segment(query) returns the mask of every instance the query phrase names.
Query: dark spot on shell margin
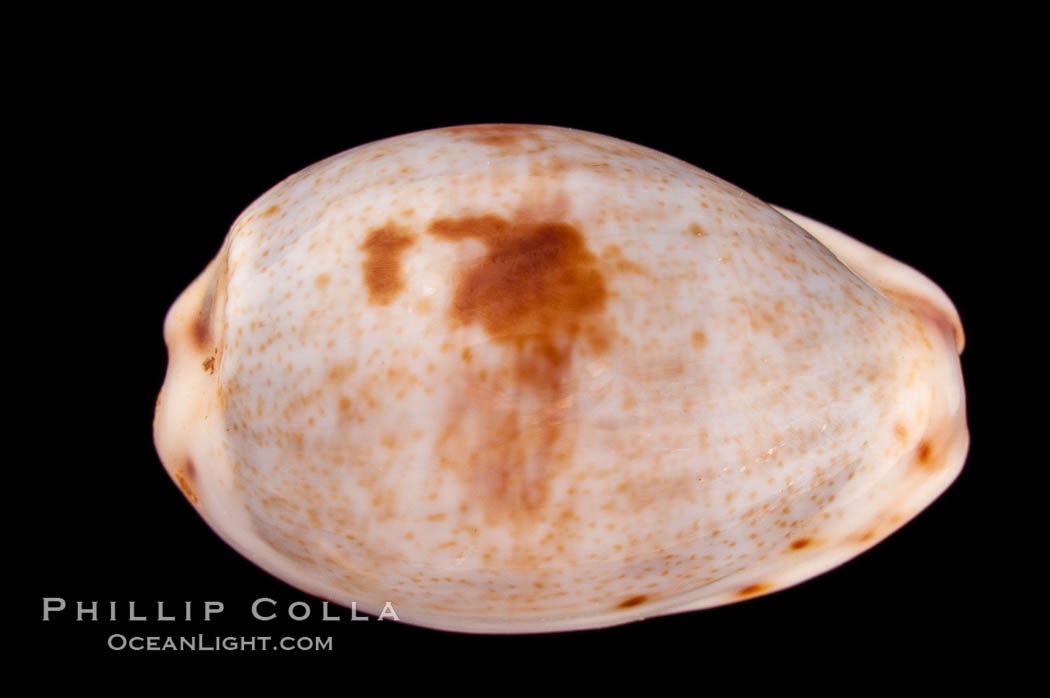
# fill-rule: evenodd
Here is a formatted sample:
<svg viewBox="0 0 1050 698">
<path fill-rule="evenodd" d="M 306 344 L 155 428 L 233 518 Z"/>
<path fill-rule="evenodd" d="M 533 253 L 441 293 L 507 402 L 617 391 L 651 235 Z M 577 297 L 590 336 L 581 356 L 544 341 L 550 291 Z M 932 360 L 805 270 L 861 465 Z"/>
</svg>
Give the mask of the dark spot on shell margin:
<svg viewBox="0 0 1050 698">
<path fill-rule="evenodd" d="M 212 313 L 214 305 L 215 285 L 213 281 L 209 286 L 197 315 L 194 320 L 191 329 L 192 338 L 197 348 L 203 350 L 209 347 L 212 341 L 211 335 Z"/>
<path fill-rule="evenodd" d="M 646 595 L 636 595 L 621 601 L 617 606 L 617 608 L 624 609 L 634 607 L 642 604 L 649 600 Z"/>
<path fill-rule="evenodd" d="M 924 467 L 930 467 L 932 464 L 932 447 L 929 440 L 924 439 L 924 440 L 920 442 L 916 450 L 916 457 L 920 465 Z"/>
<path fill-rule="evenodd" d="M 196 507 L 199 502 L 193 484 L 196 478 L 196 470 L 193 461 L 187 458 L 182 467 L 174 473 L 174 477 L 178 486 L 188 500 Z"/>
<path fill-rule="evenodd" d="M 758 583 L 749 585 L 738 590 L 736 593 L 736 598 L 746 598 L 762 594 L 769 591 L 773 588 L 772 585 L 765 583 Z"/>
</svg>

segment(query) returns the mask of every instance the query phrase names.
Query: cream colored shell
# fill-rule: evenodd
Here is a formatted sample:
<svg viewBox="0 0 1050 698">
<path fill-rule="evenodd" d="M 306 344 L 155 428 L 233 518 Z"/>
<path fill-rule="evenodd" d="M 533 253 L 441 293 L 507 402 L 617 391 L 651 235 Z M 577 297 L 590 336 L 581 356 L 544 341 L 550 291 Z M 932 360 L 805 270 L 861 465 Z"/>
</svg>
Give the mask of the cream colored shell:
<svg viewBox="0 0 1050 698">
<path fill-rule="evenodd" d="M 915 516 L 947 487 L 962 467 L 968 441 L 958 355 L 963 341 L 958 316 L 944 292 L 915 271 L 815 221 L 776 209 L 686 162 L 612 138 L 563 128 L 493 125 L 430 130 L 365 145 L 315 164 L 274 187 L 239 216 L 215 260 L 175 302 L 164 325 L 171 360 L 155 414 L 155 445 L 167 470 L 208 523 L 233 547 L 265 569 L 306 592 L 376 614 L 389 601 L 404 621 L 437 628 L 496 633 L 586 628 L 724 604 L 780 589 L 825 571 L 870 547 Z"/>
</svg>

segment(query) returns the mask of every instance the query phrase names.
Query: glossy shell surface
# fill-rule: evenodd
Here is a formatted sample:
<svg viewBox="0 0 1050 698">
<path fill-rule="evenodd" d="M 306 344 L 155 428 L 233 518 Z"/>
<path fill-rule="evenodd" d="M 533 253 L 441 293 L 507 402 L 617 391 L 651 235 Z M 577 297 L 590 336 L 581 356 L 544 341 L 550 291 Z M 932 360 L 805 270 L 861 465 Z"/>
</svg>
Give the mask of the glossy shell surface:
<svg viewBox="0 0 1050 698">
<path fill-rule="evenodd" d="M 960 366 L 963 333 L 951 301 L 925 276 L 827 227 L 767 204 L 694 166 L 644 147 L 596 134 L 554 127 L 484 124 L 422 132 L 364 145 L 308 167 L 266 192 L 237 219 L 216 258 L 177 300 L 164 323 L 170 363 L 155 414 L 155 443 L 165 467 L 199 513 L 229 544 L 266 570 L 306 592 L 375 614 L 389 601 L 403 621 L 444 629 L 501 633 L 596 627 L 745 600 L 810 578 L 866 550 L 915 516 L 948 486 L 961 469 L 968 443 Z"/>
</svg>

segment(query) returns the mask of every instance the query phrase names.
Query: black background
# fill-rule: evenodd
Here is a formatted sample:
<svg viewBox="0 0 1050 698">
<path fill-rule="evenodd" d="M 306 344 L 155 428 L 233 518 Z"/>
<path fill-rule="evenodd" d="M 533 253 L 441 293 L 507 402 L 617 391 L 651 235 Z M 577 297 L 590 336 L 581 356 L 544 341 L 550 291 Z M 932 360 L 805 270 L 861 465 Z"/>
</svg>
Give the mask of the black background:
<svg viewBox="0 0 1050 698">
<path fill-rule="evenodd" d="M 827 60 L 782 70 L 773 56 L 757 70 L 711 65 L 675 72 L 668 65 L 588 62 L 520 68 L 509 74 L 474 63 L 407 72 L 401 64 L 346 72 L 320 85 L 301 81 L 301 67 L 282 73 L 248 64 L 219 69 L 150 63 L 141 71 L 124 55 L 81 66 L 71 61 L 45 92 L 48 107 L 28 142 L 37 149 L 45 200 L 33 203 L 45 224 L 43 268 L 22 269 L 38 281 L 32 296 L 48 321 L 34 341 L 34 359 L 52 367 L 37 391 L 39 413 L 53 415 L 39 440 L 46 445 L 24 491 L 37 512 L 29 533 L 17 536 L 28 548 L 29 591 L 20 611 L 34 634 L 30 651 L 60 658 L 103 658 L 133 664 L 145 657 L 106 649 L 109 634 L 332 635 L 338 661 L 364 667 L 404 656 L 442 663 L 470 658 L 470 667 L 525 657 L 619 657 L 625 652 L 704 653 L 706 665 L 771 657 L 808 667 L 817 661 L 897 664 L 989 644 L 987 628 L 999 615 L 989 509 L 998 486 L 993 366 L 999 302 L 989 291 L 987 231 L 977 209 L 988 195 L 975 173 L 993 135 L 976 106 L 985 100 L 983 77 L 975 63 L 949 64 L 925 53 L 898 64 L 879 60 L 835 67 Z M 969 342 L 963 355 L 973 445 L 957 483 L 914 521 L 866 554 L 799 586 L 741 604 L 595 631 L 499 638 L 441 632 L 388 622 L 320 622 L 320 604 L 250 564 L 212 533 L 168 478 L 153 449 L 151 423 L 167 360 L 160 330 L 168 306 L 214 256 L 237 213 L 278 181 L 321 158 L 379 138 L 438 126 L 485 122 L 554 124 L 596 131 L 656 148 L 706 169 L 762 198 L 827 223 L 921 270 L 947 292 L 960 311 Z M 212 623 L 74 622 L 70 611 L 41 623 L 42 598 L 50 595 L 75 601 L 134 601 L 152 617 L 158 600 L 172 608 L 193 600 L 196 618 L 205 600 L 223 601 L 227 610 Z M 250 603 L 263 595 L 277 600 L 279 610 L 301 598 L 311 603 L 311 620 L 260 623 L 249 616 Z"/>
</svg>

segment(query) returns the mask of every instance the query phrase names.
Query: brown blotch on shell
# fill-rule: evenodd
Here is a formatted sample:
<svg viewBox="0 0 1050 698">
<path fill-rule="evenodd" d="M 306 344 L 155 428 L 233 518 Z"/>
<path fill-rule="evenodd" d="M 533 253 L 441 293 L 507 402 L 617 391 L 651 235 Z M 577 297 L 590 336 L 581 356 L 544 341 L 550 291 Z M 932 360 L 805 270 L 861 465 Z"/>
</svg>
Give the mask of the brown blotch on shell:
<svg viewBox="0 0 1050 698">
<path fill-rule="evenodd" d="M 624 609 L 631 608 L 644 603 L 649 599 L 646 595 L 637 595 L 628 598 L 620 602 L 617 606 L 617 608 Z"/>
<path fill-rule="evenodd" d="M 436 237 L 456 241 L 472 238 L 482 241 L 490 249 L 485 258 L 470 267 L 458 280 L 452 306 L 452 316 L 464 325 L 481 324 L 496 341 L 517 343 L 533 341 L 541 345 L 546 355 L 559 338 L 574 339 L 583 329 L 585 317 L 604 308 L 607 291 L 594 256 L 586 247 L 580 231 L 566 223 L 513 223 L 495 215 L 472 218 L 435 220 L 429 225 L 429 232 Z"/>
<path fill-rule="evenodd" d="M 464 477 L 483 505 L 490 519 L 505 517 L 516 519 L 538 512 L 547 501 L 550 478 L 559 466 L 570 461 L 573 441 L 568 416 L 573 404 L 569 382 L 573 354 L 579 348 L 598 354 L 608 349 L 610 329 L 600 318 L 609 294 L 596 257 L 588 250 L 580 230 L 562 221 L 510 221 L 493 214 L 479 217 L 434 219 L 428 227 L 429 234 L 447 241 L 479 240 L 487 246 L 488 254 L 459 272 L 449 313 L 455 326 L 480 325 L 507 354 L 507 375 L 495 390 L 470 360 L 464 360 L 462 397 L 450 409 L 448 426 L 439 442 L 445 464 Z"/>
<path fill-rule="evenodd" d="M 793 541 L 790 545 L 790 549 L 794 551 L 801 550 L 808 547 L 813 543 L 812 539 L 808 538 L 801 538 Z"/>
<path fill-rule="evenodd" d="M 463 140 L 474 143 L 491 146 L 498 149 L 498 155 L 512 155 L 539 152 L 549 148 L 540 136 L 537 127 L 523 124 L 484 124 L 449 128 L 451 132 L 460 134 Z"/>
<path fill-rule="evenodd" d="M 210 374 L 214 374 L 214 369 L 215 357 L 210 355 L 202 364 L 202 369 Z"/>
<path fill-rule="evenodd" d="M 367 254 L 363 266 L 364 278 L 371 302 L 380 305 L 388 305 L 405 286 L 401 271 L 401 255 L 414 241 L 414 237 L 402 228 L 392 223 L 371 230 L 360 248 Z"/>
</svg>

